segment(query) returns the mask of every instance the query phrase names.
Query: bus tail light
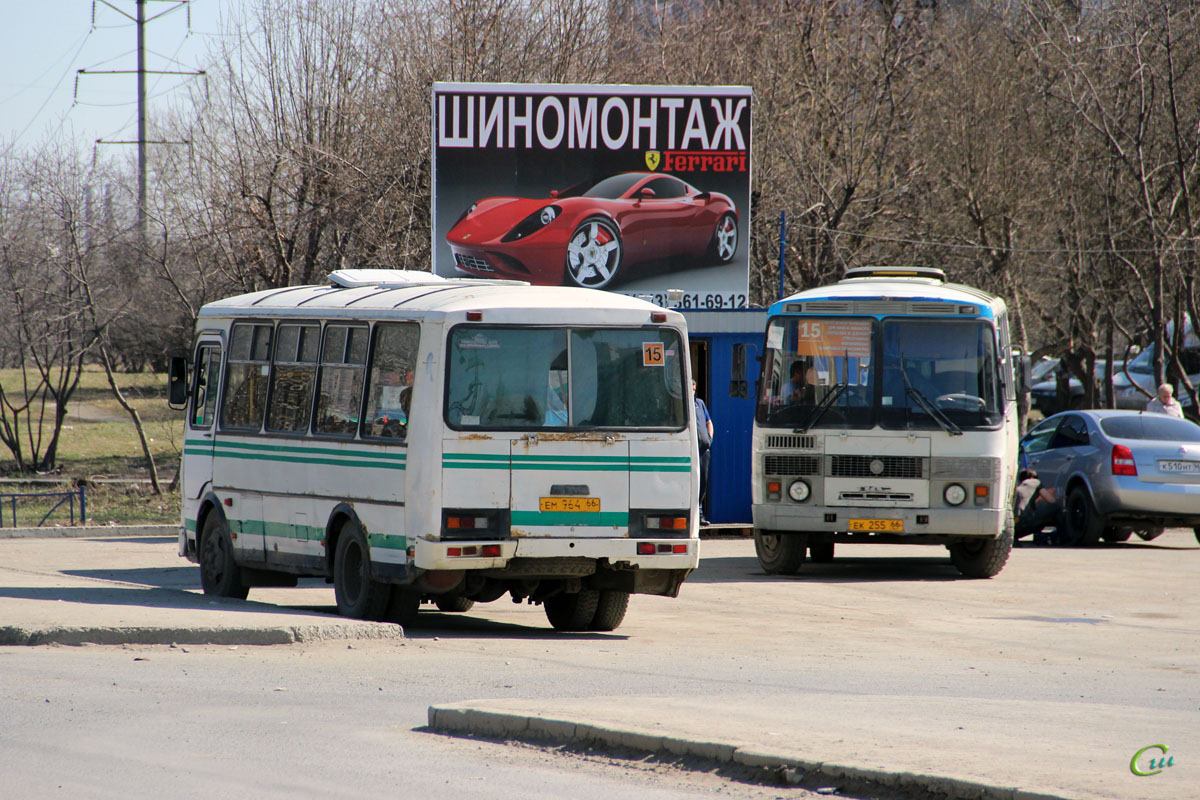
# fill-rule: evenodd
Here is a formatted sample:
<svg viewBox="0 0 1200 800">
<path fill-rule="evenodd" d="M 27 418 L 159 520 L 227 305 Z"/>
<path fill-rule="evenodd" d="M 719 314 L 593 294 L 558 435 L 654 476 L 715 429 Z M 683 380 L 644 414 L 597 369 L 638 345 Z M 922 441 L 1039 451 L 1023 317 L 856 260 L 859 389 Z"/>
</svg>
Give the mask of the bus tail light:
<svg viewBox="0 0 1200 800">
<path fill-rule="evenodd" d="M 1111 454 L 1111 469 L 1113 475 L 1118 475 L 1137 476 L 1138 474 L 1136 466 L 1132 452 L 1129 447 L 1117 444 L 1113 446 Z"/>
<path fill-rule="evenodd" d="M 688 516 L 647 516 L 645 528 L 648 530 L 661 530 L 684 531 L 688 529 Z"/>
<path fill-rule="evenodd" d="M 685 543 L 667 543 L 639 542 L 636 549 L 638 555 L 680 554 L 684 554 L 688 553 L 688 545 Z"/>
<path fill-rule="evenodd" d="M 488 521 L 486 517 L 461 516 L 448 516 L 446 520 L 446 528 L 452 530 L 467 530 L 486 529 L 488 526 Z"/>
<path fill-rule="evenodd" d="M 443 509 L 442 515 L 441 538 L 453 540 L 493 539 L 508 538 L 510 531 L 508 509 Z"/>
<path fill-rule="evenodd" d="M 448 557 L 472 557 L 497 558 L 502 556 L 501 546 L 497 544 L 492 545 L 474 545 L 452 546 L 448 547 L 446 552 Z"/>
</svg>

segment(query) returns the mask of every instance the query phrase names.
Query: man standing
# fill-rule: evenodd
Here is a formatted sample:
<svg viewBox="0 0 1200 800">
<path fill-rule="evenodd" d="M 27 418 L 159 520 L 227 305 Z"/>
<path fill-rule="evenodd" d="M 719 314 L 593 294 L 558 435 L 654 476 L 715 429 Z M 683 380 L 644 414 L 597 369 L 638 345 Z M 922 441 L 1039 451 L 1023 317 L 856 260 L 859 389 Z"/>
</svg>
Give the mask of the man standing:
<svg viewBox="0 0 1200 800">
<path fill-rule="evenodd" d="M 710 452 L 714 431 L 713 423 L 709 412 L 703 400 L 696 395 L 696 383 L 693 379 L 692 384 L 694 400 L 697 435 L 699 447 L 699 468 L 700 474 L 699 497 L 700 523 L 704 526 L 709 524 L 704 512 L 704 508 L 707 498 L 707 491 L 709 479 Z"/>
<path fill-rule="evenodd" d="M 1165 414 L 1182 419 L 1183 415 L 1181 404 L 1173 396 L 1173 388 L 1170 384 L 1164 383 L 1157 388 L 1157 396 L 1148 402 L 1145 409 L 1147 411 Z"/>
</svg>

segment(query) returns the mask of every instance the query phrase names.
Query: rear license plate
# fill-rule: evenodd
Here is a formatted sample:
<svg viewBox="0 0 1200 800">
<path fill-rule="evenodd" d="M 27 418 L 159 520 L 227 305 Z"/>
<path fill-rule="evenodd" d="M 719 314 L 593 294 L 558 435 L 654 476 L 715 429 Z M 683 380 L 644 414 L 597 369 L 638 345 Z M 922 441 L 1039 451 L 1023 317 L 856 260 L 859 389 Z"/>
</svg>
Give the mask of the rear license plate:
<svg viewBox="0 0 1200 800">
<path fill-rule="evenodd" d="M 539 510 L 543 512 L 593 512 L 597 513 L 601 511 L 600 497 L 579 497 L 575 496 L 567 497 L 541 497 L 539 503 Z"/>
<path fill-rule="evenodd" d="M 1158 463 L 1160 471 L 1187 474 L 1200 474 L 1200 462 L 1194 461 L 1164 460 L 1160 460 Z"/>
<path fill-rule="evenodd" d="M 851 519 L 849 522 L 849 530 L 853 532 L 879 532 L 894 533 L 903 532 L 904 528 L 904 524 L 903 520 L 888 519 Z"/>
</svg>

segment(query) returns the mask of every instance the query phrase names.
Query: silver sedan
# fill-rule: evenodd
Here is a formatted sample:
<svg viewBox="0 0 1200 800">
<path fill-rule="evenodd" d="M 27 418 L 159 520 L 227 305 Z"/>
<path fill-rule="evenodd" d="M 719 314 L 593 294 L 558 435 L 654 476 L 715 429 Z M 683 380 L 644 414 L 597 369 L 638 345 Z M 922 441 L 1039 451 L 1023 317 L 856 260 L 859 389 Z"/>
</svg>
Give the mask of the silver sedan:
<svg viewBox="0 0 1200 800">
<path fill-rule="evenodd" d="M 1082 545 L 1100 541 L 1125 541 L 1133 531 L 1150 540 L 1166 527 L 1193 527 L 1200 540 L 1200 428 L 1191 422 L 1156 413 L 1121 410 L 1084 410 L 1059 413 L 1038 424 L 1021 439 L 1021 465 L 1036 470 L 1043 487 L 1054 488 L 1063 504 L 1066 540 Z"/>
</svg>

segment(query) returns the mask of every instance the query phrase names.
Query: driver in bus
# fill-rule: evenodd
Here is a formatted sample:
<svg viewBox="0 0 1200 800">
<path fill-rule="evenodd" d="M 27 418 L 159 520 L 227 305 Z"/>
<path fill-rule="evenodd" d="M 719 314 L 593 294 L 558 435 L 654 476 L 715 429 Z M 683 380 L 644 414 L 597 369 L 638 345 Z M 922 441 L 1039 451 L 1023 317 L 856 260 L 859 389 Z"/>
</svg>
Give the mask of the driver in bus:
<svg viewBox="0 0 1200 800">
<path fill-rule="evenodd" d="M 791 363 L 790 372 L 790 379 L 785 383 L 782 394 L 784 402 L 788 404 L 796 404 L 800 403 L 811 404 L 815 402 L 815 398 L 817 379 L 817 371 L 810 361 L 803 360 L 797 360 Z"/>
</svg>

